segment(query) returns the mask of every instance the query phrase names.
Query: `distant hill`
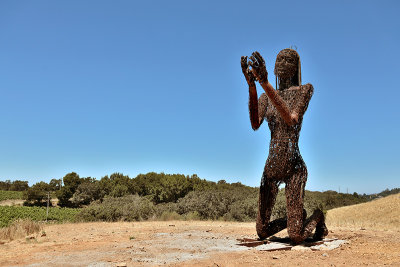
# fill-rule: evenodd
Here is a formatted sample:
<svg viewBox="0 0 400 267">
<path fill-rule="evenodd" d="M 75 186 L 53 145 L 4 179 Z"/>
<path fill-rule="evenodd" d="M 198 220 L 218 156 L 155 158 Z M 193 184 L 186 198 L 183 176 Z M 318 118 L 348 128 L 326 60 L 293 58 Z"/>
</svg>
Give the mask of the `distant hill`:
<svg viewBox="0 0 400 267">
<path fill-rule="evenodd" d="M 397 194 L 400 193 L 400 188 L 395 188 L 390 190 L 388 189 L 387 189 L 377 194 L 368 195 L 372 198 L 376 198 L 385 197 L 393 194 Z"/>
<path fill-rule="evenodd" d="M 338 226 L 353 227 L 368 228 L 386 230 L 400 230 L 400 193 L 383 197 L 364 203 L 348 206 L 333 209 L 328 211 L 327 216 L 327 225 Z"/>
</svg>

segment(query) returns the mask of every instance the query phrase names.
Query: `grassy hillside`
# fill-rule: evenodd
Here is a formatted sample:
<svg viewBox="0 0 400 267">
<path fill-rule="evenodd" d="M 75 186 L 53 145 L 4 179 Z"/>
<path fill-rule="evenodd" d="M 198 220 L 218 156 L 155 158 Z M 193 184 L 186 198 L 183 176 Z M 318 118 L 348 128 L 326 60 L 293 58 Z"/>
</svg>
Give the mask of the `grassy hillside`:
<svg viewBox="0 0 400 267">
<path fill-rule="evenodd" d="M 337 208 L 328 211 L 327 216 L 327 224 L 332 226 L 359 227 L 387 230 L 400 230 L 400 194 L 394 194 L 396 195 L 391 195 L 368 202 L 360 204 Z"/>
</svg>

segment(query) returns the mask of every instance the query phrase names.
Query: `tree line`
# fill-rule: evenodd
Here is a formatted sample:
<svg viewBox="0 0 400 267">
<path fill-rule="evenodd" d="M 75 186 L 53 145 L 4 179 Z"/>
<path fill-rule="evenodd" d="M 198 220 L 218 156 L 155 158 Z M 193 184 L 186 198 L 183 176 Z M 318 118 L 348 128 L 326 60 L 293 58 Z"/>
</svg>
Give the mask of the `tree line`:
<svg viewBox="0 0 400 267">
<path fill-rule="evenodd" d="M 0 190 L 7 191 L 25 191 L 29 188 L 28 181 L 26 181 L 16 180 L 12 182 L 9 180 L 5 180 L 7 181 L 0 181 Z"/>
<path fill-rule="evenodd" d="M 132 195 L 145 196 L 155 204 L 171 202 L 175 202 L 179 199 L 185 196 L 190 192 L 196 190 L 216 190 L 224 188 L 233 187 L 246 188 L 247 186 L 237 183 L 230 184 L 223 180 L 216 182 L 209 181 L 199 178 L 195 173 L 191 176 L 180 174 L 169 174 L 152 172 L 145 174 L 140 174 L 134 178 L 128 176 L 121 173 L 114 173 L 109 176 L 107 175 L 98 180 L 91 177 L 81 177 L 75 172 L 67 173 L 61 180 L 53 179 L 48 184 L 42 181 L 34 184 L 25 191 L 24 196 L 27 205 L 45 205 L 48 191 L 58 198 L 58 206 L 63 207 L 80 207 L 88 205 L 92 202 L 97 201 L 102 202 L 105 197 L 122 197 L 128 195 Z"/>
<path fill-rule="evenodd" d="M 11 181 L 0 182 L 0 190 L 22 190 L 26 206 L 45 206 L 49 193 L 51 197 L 58 199 L 58 206 L 72 208 L 83 208 L 79 214 L 79 218 L 86 221 L 101 220 L 126 220 L 156 218 L 166 218 L 219 219 L 241 221 L 254 220 L 257 214 L 258 188 L 244 185 L 240 183 L 228 183 L 224 180 L 214 182 L 199 178 L 196 174 L 191 175 L 158 173 L 152 172 L 145 174 L 140 174 L 133 178 L 121 173 L 114 173 L 103 177 L 99 180 L 91 177 L 80 177 L 75 171 L 67 174 L 61 179 L 53 179 L 48 183 L 41 181 L 29 187 L 27 181 Z M 396 188 L 391 190 L 385 190 L 379 194 L 369 195 L 349 194 L 339 193 L 335 191 L 315 192 L 306 190 L 304 207 L 310 215 L 316 207 L 323 210 L 370 201 L 371 199 L 393 193 L 400 192 L 400 189 Z M 286 201 L 284 189 L 280 189 L 273 212 L 273 217 L 282 217 L 286 215 Z"/>
</svg>

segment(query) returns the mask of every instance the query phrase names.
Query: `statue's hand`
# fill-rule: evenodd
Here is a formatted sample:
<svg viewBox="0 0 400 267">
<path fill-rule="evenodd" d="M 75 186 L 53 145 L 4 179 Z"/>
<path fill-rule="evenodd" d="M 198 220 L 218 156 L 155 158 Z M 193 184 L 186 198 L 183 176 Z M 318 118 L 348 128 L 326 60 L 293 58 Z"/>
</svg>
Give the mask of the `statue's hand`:
<svg viewBox="0 0 400 267">
<path fill-rule="evenodd" d="M 244 75 L 249 86 L 254 86 L 255 88 L 255 78 L 253 72 L 249 69 L 247 61 L 247 56 L 242 56 L 241 59 L 241 65 L 242 71 Z"/>
<path fill-rule="evenodd" d="M 265 62 L 259 52 L 255 51 L 256 52 L 253 52 L 251 57 L 250 58 L 249 64 L 250 64 L 252 68 L 252 72 L 253 72 L 256 78 L 261 84 L 266 83 L 268 83 L 268 71 L 267 73 Z"/>
</svg>

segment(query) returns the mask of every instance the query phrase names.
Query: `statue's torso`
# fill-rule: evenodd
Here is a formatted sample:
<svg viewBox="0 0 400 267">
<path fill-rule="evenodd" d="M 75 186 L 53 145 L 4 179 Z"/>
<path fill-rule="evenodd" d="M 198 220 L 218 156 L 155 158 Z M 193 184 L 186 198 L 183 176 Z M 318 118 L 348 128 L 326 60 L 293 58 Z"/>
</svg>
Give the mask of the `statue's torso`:
<svg viewBox="0 0 400 267">
<path fill-rule="evenodd" d="M 284 100 L 290 111 L 297 111 L 299 115 L 298 122 L 294 125 L 291 126 L 285 123 L 278 111 L 269 99 L 264 117 L 267 122 L 271 132 L 271 137 L 269 153 L 265 168 L 269 177 L 283 181 L 284 181 L 299 169 L 305 168 L 305 164 L 300 154 L 298 143 L 304 113 L 307 107 L 312 94 L 312 86 L 308 84 L 301 87 L 294 87 L 284 90 L 276 90 L 280 97 Z"/>
</svg>

